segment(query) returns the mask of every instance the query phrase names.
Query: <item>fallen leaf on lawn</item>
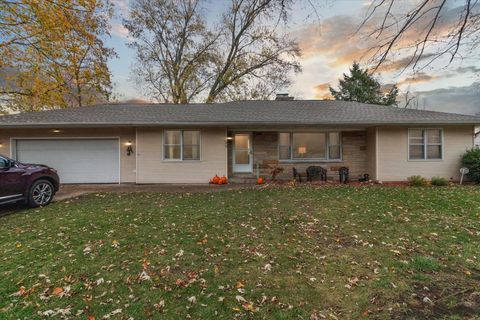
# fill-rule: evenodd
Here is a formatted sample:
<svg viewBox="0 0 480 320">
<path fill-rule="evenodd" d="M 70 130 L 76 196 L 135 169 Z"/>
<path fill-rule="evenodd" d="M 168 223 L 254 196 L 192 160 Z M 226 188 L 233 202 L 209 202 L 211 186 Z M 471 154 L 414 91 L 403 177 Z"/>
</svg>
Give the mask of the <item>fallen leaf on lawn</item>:
<svg viewBox="0 0 480 320">
<path fill-rule="evenodd" d="M 198 241 L 197 240 L 197 244 L 202 245 L 202 244 L 206 244 L 208 241 L 208 235 L 205 235 L 204 238 Z"/>
<path fill-rule="evenodd" d="M 162 299 L 159 303 L 155 304 L 154 305 L 154 306 L 157 311 L 161 311 L 164 307 L 165 305 L 165 301 L 163 300 Z"/>
<path fill-rule="evenodd" d="M 138 277 L 138 279 L 141 283 L 143 281 L 147 281 L 151 280 L 151 278 L 147 273 L 145 270 L 143 271 L 142 271 Z"/>
<path fill-rule="evenodd" d="M 103 315 L 103 319 L 108 319 L 113 316 L 118 314 L 122 313 L 122 309 L 117 309 L 113 310 L 113 311 L 109 313 L 104 316 Z"/>
<path fill-rule="evenodd" d="M 179 252 L 175 254 L 175 257 L 178 258 L 183 256 L 184 252 L 185 251 L 181 250 Z"/>
<path fill-rule="evenodd" d="M 87 246 L 88 247 L 85 247 L 83 251 L 84 255 L 86 255 L 90 254 L 92 250 L 91 247 Z"/>
<path fill-rule="evenodd" d="M 56 308 L 55 310 L 47 310 L 43 312 L 42 311 L 42 315 L 50 317 L 53 317 L 58 315 L 63 316 L 67 316 L 71 314 L 71 308 L 69 307 L 64 309 L 60 308 Z"/>
<path fill-rule="evenodd" d="M 349 284 L 354 285 L 355 285 L 359 282 L 359 278 L 357 277 L 353 277 L 355 278 L 349 278 L 348 280 Z"/>
<path fill-rule="evenodd" d="M 187 284 L 184 280 L 180 279 L 177 279 L 176 281 L 176 285 L 181 287 L 185 287 Z"/>
<path fill-rule="evenodd" d="M 425 296 L 423 299 L 423 302 L 429 304 L 433 305 L 434 304 L 432 300 L 428 297 Z"/>
<path fill-rule="evenodd" d="M 254 307 L 252 303 L 244 303 L 243 306 L 244 309 L 248 311 L 253 312 L 255 311 Z"/>
<path fill-rule="evenodd" d="M 196 304 L 196 297 L 194 296 L 192 296 L 187 299 L 190 303 L 194 304 L 195 302 Z"/>
<path fill-rule="evenodd" d="M 242 297 L 243 296 L 237 295 L 236 298 L 237 301 L 242 303 L 247 301 Z"/>
<path fill-rule="evenodd" d="M 272 267 L 273 266 L 269 263 L 267 263 L 263 268 L 264 271 L 267 272 L 271 271 Z"/>
<path fill-rule="evenodd" d="M 237 281 L 236 286 L 235 284 L 235 288 L 240 289 L 238 288 L 243 288 L 244 287 L 244 283 L 240 281 Z"/>
<path fill-rule="evenodd" d="M 59 287 L 57 287 L 53 290 L 52 294 L 56 296 L 61 296 L 64 291 L 63 288 Z"/>
<path fill-rule="evenodd" d="M 10 295 L 11 297 L 20 296 L 27 296 L 32 293 L 35 289 L 35 286 L 28 290 L 26 290 L 24 286 L 21 286 L 18 291 Z"/>
</svg>

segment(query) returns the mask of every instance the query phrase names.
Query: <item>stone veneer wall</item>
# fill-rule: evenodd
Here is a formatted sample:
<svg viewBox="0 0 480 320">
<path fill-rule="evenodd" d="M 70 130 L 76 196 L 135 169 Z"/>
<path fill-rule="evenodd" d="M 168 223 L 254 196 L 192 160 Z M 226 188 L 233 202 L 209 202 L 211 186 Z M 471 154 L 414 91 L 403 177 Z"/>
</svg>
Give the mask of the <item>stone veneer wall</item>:
<svg viewBox="0 0 480 320">
<path fill-rule="evenodd" d="M 288 180 L 292 179 L 292 169 L 294 166 L 297 170 L 305 172 L 306 167 L 313 165 L 320 166 L 328 170 L 327 174 L 329 179 L 338 180 L 338 168 L 344 166 L 350 168 L 350 179 L 353 181 L 358 180 L 359 177 L 366 173 L 373 174 L 368 172 L 367 157 L 367 138 L 366 131 L 342 131 L 343 160 L 335 162 L 328 161 L 300 162 L 285 162 L 279 161 L 278 166 L 285 169 L 278 177 L 279 180 Z M 242 177 L 255 176 L 258 162 L 260 169 L 260 175 L 269 178 L 270 174 L 269 165 L 278 161 L 278 132 L 253 132 L 252 137 L 254 166 L 253 175 L 247 174 L 234 174 L 232 171 L 232 143 L 229 143 L 228 150 L 228 172 L 230 177 Z"/>
</svg>

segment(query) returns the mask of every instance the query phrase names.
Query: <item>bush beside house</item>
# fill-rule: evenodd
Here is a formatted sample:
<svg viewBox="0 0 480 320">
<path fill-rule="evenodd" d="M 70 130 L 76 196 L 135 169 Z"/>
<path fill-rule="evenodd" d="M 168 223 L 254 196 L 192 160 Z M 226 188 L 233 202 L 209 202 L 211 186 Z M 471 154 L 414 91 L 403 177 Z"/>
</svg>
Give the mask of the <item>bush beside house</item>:
<svg viewBox="0 0 480 320">
<path fill-rule="evenodd" d="M 462 166 L 466 167 L 469 169 L 469 173 L 467 175 L 468 178 L 477 183 L 480 183 L 480 148 L 474 147 L 466 152 L 463 156 L 462 159 Z"/>
</svg>

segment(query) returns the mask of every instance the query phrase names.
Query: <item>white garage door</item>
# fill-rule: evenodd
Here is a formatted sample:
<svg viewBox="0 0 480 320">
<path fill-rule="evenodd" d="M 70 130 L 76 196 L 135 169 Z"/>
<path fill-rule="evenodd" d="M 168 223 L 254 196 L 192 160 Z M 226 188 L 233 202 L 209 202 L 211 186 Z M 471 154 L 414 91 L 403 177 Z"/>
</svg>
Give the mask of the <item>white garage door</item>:
<svg viewBox="0 0 480 320">
<path fill-rule="evenodd" d="M 26 163 L 44 164 L 52 167 L 57 170 L 62 183 L 119 183 L 119 143 L 117 139 L 20 139 L 16 141 L 16 159 L 21 162 Z"/>
</svg>

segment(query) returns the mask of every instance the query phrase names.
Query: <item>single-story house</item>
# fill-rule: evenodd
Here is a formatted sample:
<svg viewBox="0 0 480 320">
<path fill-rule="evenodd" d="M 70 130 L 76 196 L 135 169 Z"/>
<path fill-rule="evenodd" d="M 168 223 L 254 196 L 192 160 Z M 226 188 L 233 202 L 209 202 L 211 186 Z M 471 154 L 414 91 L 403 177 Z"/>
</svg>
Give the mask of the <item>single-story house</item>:
<svg viewBox="0 0 480 320">
<path fill-rule="evenodd" d="M 267 177 L 272 166 L 284 168 L 278 179 L 291 179 L 293 166 L 301 172 L 313 164 L 327 169 L 329 179 L 337 180 L 339 167 L 349 167 L 351 181 L 368 174 L 371 179 L 386 181 L 402 181 L 413 175 L 421 175 L 428 178 L 439 176 L 455 180 L 459 179 L 460 160 L 463 153 L 474 145 L 474 126 L 480 124 L 480 117 L 341 101 L 301 100 L 273 100 L 269 101 L 242 101 L 226 103 L 177 105 L 165 104 L 113 104 L 7 115 L 0 117 L 0 153 L 23 162 L 47 164 L 57 169 L 63 183 L 207 183 L 213 175 L 228 176 L 232 182 L 255 178 L 257 174 Z"/>
</svg>

